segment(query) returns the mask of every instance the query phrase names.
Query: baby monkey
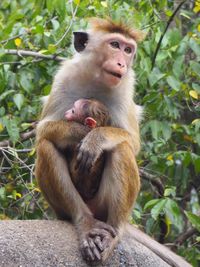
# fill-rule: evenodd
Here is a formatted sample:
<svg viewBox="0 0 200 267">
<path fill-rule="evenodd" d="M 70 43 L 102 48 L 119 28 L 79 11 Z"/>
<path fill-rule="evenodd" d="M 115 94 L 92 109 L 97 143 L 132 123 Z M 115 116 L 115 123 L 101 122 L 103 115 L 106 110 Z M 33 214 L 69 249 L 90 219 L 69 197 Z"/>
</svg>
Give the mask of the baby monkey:
<svg viewBox="0 0 200 267">
<path fill-rule="evenodd" d="M 91 128 L 93 128 L 103 126 L 108 126 L 109 117 L 109 113 L 107 107 L 100 102 L 94 99 L 80 99 L 76 101 L 75 100 L 74 106 L 70 109 L 65 112 L 65 118 L 69 121 L 75 121 L 85 125 Z"/>
<path fill-rule="evenodd" d="M 67 159 L 69 164 L 69 171 L 73 182 L 76 188 L 82 197 L 87 201 L 93 198 L 98 190 L 100 184 L 104 162 L 105 154 L 101 155 L 96 164 L 95 167 L 91 169 L 89 173 L 85 173 L 84 170 L 80 169 L 77 165 L 77 158 L 78 152 L 77 147 L 71 147 L 68 153 Z M 102 126 L 108 126 L 110 122 L 109 112 L 106 106 L 100 102 L 94 99 L 80 99 L 75 101 L 73 107 L 65 112 L 65 117 L 68 121 L 72 121 L 80 123 L 91 129 Z"/>
</svg>

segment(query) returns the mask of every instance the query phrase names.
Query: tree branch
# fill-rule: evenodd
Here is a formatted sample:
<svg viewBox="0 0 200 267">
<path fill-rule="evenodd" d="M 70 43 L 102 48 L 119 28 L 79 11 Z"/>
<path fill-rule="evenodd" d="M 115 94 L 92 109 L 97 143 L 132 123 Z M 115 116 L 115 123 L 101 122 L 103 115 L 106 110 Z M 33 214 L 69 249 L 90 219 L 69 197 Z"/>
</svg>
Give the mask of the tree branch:
<svg viewBox="0 0 200 267">
<path fill-rule="evenodd" d="M 193 228 L 190 229 L 183 233 L 176 239 L 174 243 L 177 245 L 181 245 L 189 238 L 198 232 L 197 229 Z"/>
<path fill-rule="evenodd" d="M 156 187 L 161 197 L 162 195 L 163 197 L 164 191 L 164 185 L 163 187 L 162 183 L 159 178 L 155 177 L 154 175 L 150 174 L 147 172 L 142 168 L 140 168 L 139 171 L 142 178 L 148 181 L 154 186 Z"/>
<path fill-rule="evenodd" d="M 66 59 L 66 58 L 55 55 L 57 54 L 53 55 L 45 55 L 41 53 L 32 51 L 23 50 L 9 49 L 5 49 L 5 54 L 16 55 L 20 57 L 27 56 L 39 58 L 44 59 L 51 60 L 62 61 Z"/>
<path fill-rule="evenodd" d="M 35 137 L 35 129 L 32 130 L 28 132 L 22 133 L 20 135 L 20 141 L 26 141 L 27 139 Z M 0 148 L 2 147 L 6 148 L 4 147 L 12 146 L 12 141 L 10 140 L 3 140 L 5 141 L 1 141 L 0 144 Z"/>
<path fill-rule="evenodd" d="M 160 38 L 156 48 L 155 52 L 153 56 L 152 63 L 152 69 L 154 68 L 157 55 L 159 50 L 161 46 L 162 41 L 164 37 L 164 36 L 168 29 L 175 16 L 181 7 L 187 0 L 185 0 L 181 2 L 177 7 L 172 15 L 169 19 L 166 26 L 164 31 Z"/>
</svg>

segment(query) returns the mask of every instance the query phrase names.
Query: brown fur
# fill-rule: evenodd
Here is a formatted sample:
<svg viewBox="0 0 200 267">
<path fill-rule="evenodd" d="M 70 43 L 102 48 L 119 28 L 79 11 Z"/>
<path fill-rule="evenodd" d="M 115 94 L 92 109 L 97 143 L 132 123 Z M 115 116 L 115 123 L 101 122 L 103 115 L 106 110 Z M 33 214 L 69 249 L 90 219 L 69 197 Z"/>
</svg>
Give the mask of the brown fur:
<svg viewBox="0 0 200 267">
<path fill-rule="evenodd" d="M 88 201 L 95 197 L 100 185 L 102 175 L 102 171 L 104 167 L 105 157 L 103 155 L 99 158 L 94 167 L 89 173 L 80 172 L 77 168 L 77 160 L 78 150 L 75 146 L 71 146 L 69 150 L 69 147 L 65 152 L 66 156 L 69 166 L 69 172 L 72 180 L 76 188 L 80 194 L 82 198 Z M 74 107 L 74 114 L 73 121 L 80 122 L 84 126 L 84 121 L 87 117 L 91 117 L 97 122 L 96 127 L 105 126 L 109 126 L 109 113 L 107 108 L 100 102 L 94 99 L 85 99 L 79 100 L 79 104 L 77 107 L 77 111 Z M 84 127 L 88 127 L 87 125 Z"/>
<path fill-rule="evenodd" d="M 76 54 L 72 60 L 67 60 L 62 66 L 55 77 L 51 93 L 43 109 L 42 116 L 37 128 L 37 156 L 35 173 L 40 187 L 47 200 L 60 219 L 71 219 L 77 230 L 81 252 L 85 260 L 92 263 L 105 260 L 112 252 L 114 247 L 118 241 L 140 188 L 140 180 L 135 156 L 139 153 L 140 141 L 138 107 L 133 101 L 134 85 L 135 78 L 132 66 L 134 54 L 125 54 L 125 48 L 131 44 L 135 46 L 135 53 L 137 48 L 131 39 L 138 40 L 139 36 L 134 35 L 130 30 L 110 22 L 96 20 L 95 31 L 91 33 L 93 38 L 88 37 L 88 43 L 84 41 L 78 48 L 82 49 L 80 54 Z M 65 121 L 64 112 L 71 108 L 74 102 L 81 98 L 95 98 L 109 108 L 110 120 L 110 126 L 98 127 L 92 130 L 79 123 Z M 81 198 L 80 188 L 76 188 L 69 171 L 69 165 L 66 159 L 66 155 L 72 147 L 79 144 L 77 159 L 78 166 L 85 174 L 91 170 L 91 166 L 95 166 L 101 175 L 99 187 L 93 198 L 88 200 L 83 195 Z M 140 232 L 135 231 L 136 239 L 142 242 L 155 252 L 163 259 L 174 266 L 190 266 L 180 261 L 171 253 L 155 244 L 152 240 Z M 113 48 L 110 42 L 113 38 L 121 45 L 117 48 Z M 102 155 L 105 160 L 103 166 L 98 166 L 98 160 Z M 112 75 L 113 72 L 121 75 L 120 79 Z M 101 31 L 106 32 L 104 36 Z"/>
<path fill-rule="evenodd" d="M 110 35 L 96 34 L 98 38 L 89 38 L 83 50 L 73 58 L 65 62 L 55 77 L 51 93 L 42 111 L 42 116 L 37 128 L 37 156 L 35 173 L 40 187 L 45 197 L 60 219 L 71 219 L 76 227 L 80 244 L 80 250 L 85 260 L 92 262 L 106 259 L 112 251 L 117 241 L 130 212 L 140 188 L 140 180 L 135 156 L 140 150 L 140 138 L 136 104 L 133 101 L 134 75 L 132 64 L 137 46 L 129 55 L 125 51 L 125 47 L 134 45 L 134 41 L 131 42 L 130 37 L 138 39 L 128 29 L 122 36 L 111 34 L 120 45 L 119 49 L 113 48 L 110 43 Z M 110 116 L 110 126 L 98 127 L 92 130 L 76 122 L 67 122 L 64 117 L 65 111 L 71 108 L 74 102 L 81 98 L 94 98 L 103 103 L 108 108 Z M 76 187 L 70 174 L 69 163 L 66 157 L 70 152 L 70 148 L 79 144 L 77 159 L 79 174 L 83 172 L 85 176 L 90 172 L 92 167 L 96 167 L 100 176 L 100 184 L 93 198 L 88 200 L 83 194 L 81 197 L 81 189 Z M 96 26 L 96 30 L 119 31 L 120 27 L 116 28 L 108 22 L 106 27 Z M 105 161 L 103 165 L 98 166 L 98 161 L 101 156 Z M 120 78 L 113 74 L 120 74 Z"/>
<path fill-rule="evenodd" d="M 89 21 L 91 24 L 94 31 L 101 31 L 109 33 L 119 33 L 125 36 L 126 37 L 133 39 L 137 42 L 139 42 L 143 40 L 145 36 L 145 35 L 143 32 L 132 28 L 122 22 L 115 22 L 109 19 L 108 20 L 97 18 L 90 18 Z"/>
<path fill-rule="evenodd" d="M 76 227 L 80 243 L 80 250 L 85 260 L 92 262 L 106 259 L 112 251 L 118 239 L 123 226 L 127 219 L 139 191 L 140 181 L 135 156 L 140 148 L 140 139 L 138 122 L 135 103 L 133 101 L 134 74 L 131 67 L 137 46 L 129 55 L 125 51 L 126 46 L 134 46 L 134 41 L 130 42 L 131 32 L 127 30 L 123 38 L 117 34 L 112 36 L 120 45 L 120 49 L 113 48 L 110 44 L 110 36 L 101 37 L 98 45 L 97 38 L 90 39 L 83 51 L 73 59 L 65 62 L 55 77 L 51 93 L 43 109 L 40 123 L 37 128 L 37 157 L 35 173 L 40 187 L 45 197 L 56 213 L 59 218 L 72 220 Z M 71 109 L 74 102 L 81 98 L 94 98 L 103 103 L 108 108 L 110 117 L 110 126 L 98 127 L 92 130 L 79 123 L 65 121 L 64 115 L 66 110 Z M 78 169 L 74 176 L 70 174 L 70 161 L 74 157 L 70 153 L 79 144 L 76 162 Z M 88 192 L 82 193 L 81 188 L 85 185 L 80 183 L 83 173 L 84 183 L 87 178 L 87 171 L 89 180 Z M 99 185 L 93 185 L 91 181 L 99 181 Z M 89 192 L 94 186 L 95 192 Z M 128 32 L 130 38 L 125 40 Z M 120 78 L 113 74 L 120 74 Z M 77 187 L 76 180 L 80 182 Z M 97 172 L 92 172 L 94 167 Z M 98 178 L 91 177 L 92 174 Z"/>
</svg>

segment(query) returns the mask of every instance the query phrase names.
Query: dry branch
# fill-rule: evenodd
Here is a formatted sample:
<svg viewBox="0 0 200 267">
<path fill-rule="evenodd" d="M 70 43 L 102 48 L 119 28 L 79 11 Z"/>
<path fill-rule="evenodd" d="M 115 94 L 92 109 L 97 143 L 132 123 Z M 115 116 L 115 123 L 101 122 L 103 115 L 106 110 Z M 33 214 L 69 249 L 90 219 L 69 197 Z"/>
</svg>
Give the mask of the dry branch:
<svg viewBox="0 0 200 267">
<path fill-rule="evenodd" d="M 53 55 L 45 55 L 39 52 L 30 51 L 24 50 L 6 49 L 4 50 L 5 54 L 16 55 L 20 57 L 27 56 L 38 58 L 50 60 L 62 61 L 66 59 L 63 57 L 61 57 L 55 54 Z"/>
<path fill-rule="evenodd" d="M 140 168 L 139 173 L 140 171 L 140 176 L 144 179 L 148 181 L 154 186 L 156 187 L 160 195 L 163 196 L 164 191 L 164 187 L 162 183 L 159 178 L 158 178 L 155 176 L 147 172 L 142 168 Z"/>
<path fill-rule="evenodd" d="M 32 130 L 28 132 L 22 133 L 20 135 L 20 141 L 25 141 L 31 138 L 35 137 L 35 129 Z M 7 147 L 12 146 L 12 141 L 10 140 L 3 140 L 5 141 L 1 141 L 0 144 L 0 148 L 3 147 Z"/>
</svg>

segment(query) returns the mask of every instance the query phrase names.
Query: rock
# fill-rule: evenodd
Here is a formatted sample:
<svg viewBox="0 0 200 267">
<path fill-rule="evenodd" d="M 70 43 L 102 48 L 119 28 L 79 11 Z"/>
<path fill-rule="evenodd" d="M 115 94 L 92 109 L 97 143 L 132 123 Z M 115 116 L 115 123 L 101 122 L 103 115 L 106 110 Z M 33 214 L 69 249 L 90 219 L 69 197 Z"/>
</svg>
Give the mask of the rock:
<svg viewBox="0 0 200 267">
<path fill-rule="evenodd" d="M 57 220 L 53 221 L 38 220 L 24 221 L 14 220 L 0 221 L 0 266 L 3 267 L 60 267 L 86 267 L 89 265 L 84 262 L 78 249 L 77 236 L 74 227 L 69 223 Z M 98 266 L 116 267 L 126 267 L 130 266 L 135 267 L 162 267 L 177 266 L 173 264 L 169 264 L 159 256 L 143 244 L 134 239 L 134 231 L 132 232 L 131 228 L 136 229 L 133 227 L 129 227 L 122 239 L 114 251 L 112 256 L 103 265 L 99 264 Z M 170 252 L 172 256 L 182 259 L 171 252 Z M 186 265 L 176 265 L 179 266 L 191 266 L 184 261 Z M 163 247 L 163 246 L 155 242 L 158 246 Z"/>
</svg>

